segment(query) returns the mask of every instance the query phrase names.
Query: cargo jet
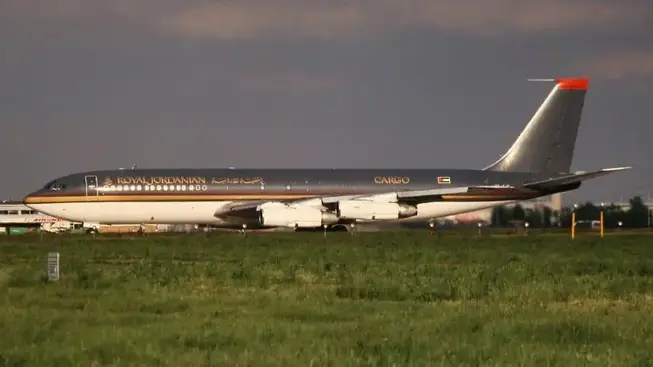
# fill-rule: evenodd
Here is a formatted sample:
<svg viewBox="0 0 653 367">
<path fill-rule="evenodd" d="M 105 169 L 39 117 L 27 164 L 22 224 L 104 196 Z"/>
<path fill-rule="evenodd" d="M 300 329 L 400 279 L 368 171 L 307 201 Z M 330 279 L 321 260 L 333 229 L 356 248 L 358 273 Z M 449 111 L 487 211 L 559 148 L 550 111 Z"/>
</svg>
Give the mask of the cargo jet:
<svg viewBox="0 0 653 367">
<path fill-rule="evenodd" d="M 462 169 L 143 169 L 92 171 L 68 175 L 50 181 L 42 188 L 25 197 L 24 204 L 37 211 L 63 219 L 91 224 L 207 224 L 215 227 L 261 229 L 282 227 L 323 229 L 341 229 L 352 224 L 368 222 L 426 220 L 508 204 L 577 189 L 583 181 L 632 167 L 618 167 L 589 172 L 569 172 L 589 80 L 584 78 L 562 78 L 549 80 L 555 83 L 553 89 L 506 153 L 495 162 L 480 170 Z"/>
</svg>

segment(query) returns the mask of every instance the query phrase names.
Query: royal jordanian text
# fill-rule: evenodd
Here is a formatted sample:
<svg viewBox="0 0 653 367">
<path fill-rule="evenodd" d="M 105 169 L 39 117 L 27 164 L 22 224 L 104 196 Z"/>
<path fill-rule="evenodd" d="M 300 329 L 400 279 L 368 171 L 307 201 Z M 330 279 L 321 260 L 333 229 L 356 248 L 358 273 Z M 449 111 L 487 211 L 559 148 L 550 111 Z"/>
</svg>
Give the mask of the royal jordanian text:
<svg viewBox="0 0 653 367">
<path fill-rule="evenodd" d="M 142 176 L 138 177 L 116 177 L 116 184 L 121 185 L 178 185 L 207 184 L 208 181 L 212 184 L 253 184 L 262 183 L 262 177 L 230 177 L 212 178 L 209 180 L 204 177 L 192 176 L 186 177 L 174 176 L 170 177 L 162 176 L 153 176 L 145 177 Z"/>
<path fill-rule="evenodd" d="M 205 177 L 179 177 L 152 176 L 148 177 L 117 177 L 116 183 L 120 185 L 161 185 L 165 184 L 169 185 L 184 184 L 206 184 L 207 181 Z"/>
<path fill-rule="evenodd" d="M 225 177 L 221 178 L 212 178 L 211 180 L 211 184 L 253 184 L 262 183 L 262 178 L 258 177 L 245 178 L 241 177 Z"/>
</svg>

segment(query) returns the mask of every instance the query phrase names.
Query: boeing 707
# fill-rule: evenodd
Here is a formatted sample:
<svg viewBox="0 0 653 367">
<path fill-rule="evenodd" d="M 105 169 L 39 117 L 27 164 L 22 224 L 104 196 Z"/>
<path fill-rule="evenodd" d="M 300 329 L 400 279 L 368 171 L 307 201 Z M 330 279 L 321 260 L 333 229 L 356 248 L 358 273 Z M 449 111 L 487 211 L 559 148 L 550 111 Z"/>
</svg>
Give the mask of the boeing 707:
<svg viewBox="0 0 653 367">
<path fill-rule="evenodd" d="M 588 172 L 570 172 L 583 107 L 589 83 L 587 78 L 553 78 L 554 87 L 509 149 L 497 161 L 482 169 L 203 169 L 156 169 L 100 170 L 72 174 L 54 179 L 25 197 L 24 204 L 33 209 L 55 217 L 87 224 L 201 224 L 229 228 L 336 228 L 358 223 L 392 221 L 433 220 L 437 218 L 509 204 L 577 189 L 584 181 L 632 167 L 617 167 Z"/>
</svg>

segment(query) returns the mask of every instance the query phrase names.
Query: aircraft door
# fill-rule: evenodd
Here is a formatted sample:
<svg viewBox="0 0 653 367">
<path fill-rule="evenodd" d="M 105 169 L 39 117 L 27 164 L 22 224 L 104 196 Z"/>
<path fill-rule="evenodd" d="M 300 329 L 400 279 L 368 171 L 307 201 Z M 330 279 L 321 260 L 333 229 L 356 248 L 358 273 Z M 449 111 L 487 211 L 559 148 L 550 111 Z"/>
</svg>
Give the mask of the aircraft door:
<svg viewBox="0 0 653 367">
<path fill-rule="evenodd" d="M 85 184 L 86 196 L 87 198 L 91 197 L 95 197 L 99 195 L 98 192 L 98 179 L 96 175 L 87 175 L 89 176 L 85 176 Z"/>
</svg>

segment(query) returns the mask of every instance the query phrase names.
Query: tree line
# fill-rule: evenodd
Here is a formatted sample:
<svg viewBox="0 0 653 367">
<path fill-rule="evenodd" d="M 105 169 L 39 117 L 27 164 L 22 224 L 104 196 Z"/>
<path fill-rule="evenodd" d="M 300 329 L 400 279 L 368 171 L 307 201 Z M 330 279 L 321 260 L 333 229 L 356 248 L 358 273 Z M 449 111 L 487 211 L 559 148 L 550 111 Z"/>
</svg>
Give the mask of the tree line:
<svg viewBox="0 0 653 367">
<path fill-rule="evenodd" d="M 531 228 L 571 227 L 573 207 L 563 207 L 559 212 L 545 206 L 540 209 L 525 208 L 519 204 L 512 206 L 495 207 L 492 212 L 491 221 L 492 226 L 501 227 L 520 225 L 527 221 Z M 646 205 L 640 195 L 629 199 L 630 209 L 624 210 L 612 203 L 603 207 L 605 228 L 643 228 L 650 227 L 653 220 L 653 211 Z M 601 207 L 587 202 L 576 207 L 576 217 L 577 227 L 581 223 L 587 223 L 600 220 Z"/>
</svg>

